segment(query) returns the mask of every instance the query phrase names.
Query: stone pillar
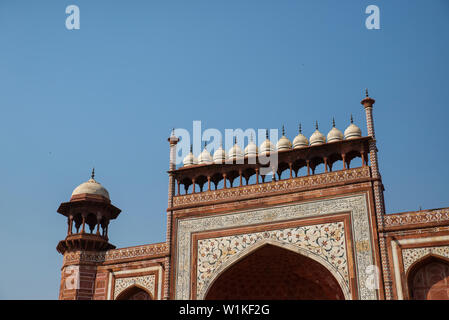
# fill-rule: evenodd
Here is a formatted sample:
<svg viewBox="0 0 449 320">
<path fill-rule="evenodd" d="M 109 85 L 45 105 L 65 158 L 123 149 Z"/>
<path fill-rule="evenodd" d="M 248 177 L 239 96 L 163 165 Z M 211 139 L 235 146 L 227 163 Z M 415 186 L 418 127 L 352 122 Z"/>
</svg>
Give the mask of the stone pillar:
<svg viewBox="0 0 449 320">
<path fill-rule="evenodd" d="M 63 256 L 65 261 L 67 255 L 74 255 L 78 257 L 75 262 L 77 264 L 65 265 L 62 267 L 61 280 L 59 298 L 61 300 L 90 300 L 94 299 L 95 284 L 97 269 L 96 265 L 83 263 L 82 259 L 80 257 L 81 251 L 73 253 L 67 253 Z"/>
<path fill-rule="evenodd" d="M 168 139 L 170 147 L 169 170 L 169 177 L 168 200 L 168 208 L 172 208 L 173 204 L 173 198 L 175 194 L 175 180 L 172 171 L 176 170 L 176 146 L 179 140 L 174 134 L 174 128 L 172 134 Z M 166 241 L 168 246 L 169 252 L 169 256 L 167 259 L 167 268 L 165 268 L 164 283 L 163 299 L 168 301 L 169 297 L 170 277 L 171 269 L 171 265 L 170 261 L 171 257 L 171 249 L 172 227 L 172 217 L 173 211 L 169 210 L 167 213 L 167 226 Z"/>
<path fill-rule="evenodd" d="M 391 300 L 392 298 L 392 283 L 388 260 L 386 244 L 385 243 L 385 236 L 383 232 L 384 224 L 383 220 L 385 213 L 385 209 L 383 191 L 384 190 L 378 165 L 377 150 L 373 117 L 373 107 L 375 100 L 369 97 L 367 89 L 366 91 L 366 97 L 361 102 L 365 110 L 366 115 L 367 131 L 368 134 L 372 139 L 369 144 L 369 154 L 371 170 L 373 178 L 375 179 L 373 183 L 373 190 L 377 223 L 379 234 L 379 242 L 381 258 L 383 279 L 386 299 Z"/>
</svg>

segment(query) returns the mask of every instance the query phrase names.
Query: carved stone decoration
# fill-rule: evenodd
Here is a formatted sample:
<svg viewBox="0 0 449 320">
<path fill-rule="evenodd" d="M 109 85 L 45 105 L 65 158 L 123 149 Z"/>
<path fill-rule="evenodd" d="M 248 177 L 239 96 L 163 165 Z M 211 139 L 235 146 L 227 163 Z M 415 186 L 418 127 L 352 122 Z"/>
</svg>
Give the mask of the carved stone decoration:
<svg viewBox="0 0 449 320">
<path fill-rule="evenodd" d="M 449 221 L 449 208 L 441 208 L 443 209 L 428 210 L 424 210 L 417 212 L 412 212 L 396 214 L 390 214 L 384 216 L 384 222 L 386 227 L 396 227 L 405 225 L 426 224 L 437 222 Z"/>
<path fill-rule="evenodd" d="M 134 285 L 138 285 L 146 289 L 150 292 L 152 296 L 154 296 L 155 288 L 155 276 L 156 275 L 152 274 L 151 275 L 132 277 L 122 278 L 118 278 L 115 280 L 114 293 L 114 299 L 116 299 L 119 295 L 122 292 L 128 288 Z"/>
<path fill-rule="evenodd" d="M 413 248 L 403 249 L 402 254 L 405 272 L 407 272 L 411 265 L 415 262 L 429 254 L 433 254 L 436 256 L 440 256 L 444 257 L 449 258 L 449 246 L 440 246 L 436 247 Z"/>
<path fill-rule="evenodd" d="M 192 253 L 191 248 L 191 237 L 192 233 L 255 225 L 270 222 L 279 222 L 302 218 L 306 218 L 349 212 L 351 216 L 353 243 L 364 243 L 363 250 L 358 250 L 354 252 L 359 299 L 377 299 L 377 292 L 366 287 L 368 275 L 365 271 L 367 267 L 374 264 L 371 243 L 371 238 L 369 222 L 369 215 L 365 194 L 360 194 L 330 199 L 314 201 L 291 205 L 286 205 L 268 208 L 201 217 L 196 217 L 181 219 L 177 221 L 177 252 L 175 281 L 176 299 L 190 299 L 190 270 Z"/>
<path fill-rule="evenodd" d="M 275 181 L 268 183 L 244 186 L 237 188 L 233 188 L 202 192 L 198 193 L 176 196 L 174 197 L 173 202 L 174 207 L 192 204 L 196 204 L 213 201 L 225 200 L 231 198 L 242 198 L 254 197 L 254 195 L 260 196 L 269 193 L 287 191 L 300 191 L 309 189 L 313 187 L 321 186 L 333 183 L 344 182 L 349 182 L 364 178 L 370 178 L 370 168 L 367 166 L 357 168 L 301 177 L 285 180 Z"/>
<path fill-rule="evenodd" d="M 105 251 L 100 252 L 88 251 L 76 251 L 64 254 L 64 265 L 77 264 L 80 262 L 89 262 L 98 263 L 124 259 L 145 257 L 150 256 L 156 256 L 168 254 L 168 247 L 166 243 L 158 243 L 156 244 L 152 244 L 120 249 L 116 249 Z"/>
<path fill-rule="evenodd" d="M 291 245 L 299 249 L 306 251 L 307 256 L 319 256 L 329 263 L 333 268 L 335 272 L 339 274 L 343 280 L 343 291 L 349 292 L 349 278 L 347 262 L 344 226 L 344 222 L 336 222 L 334 223 L 321 224 L 276 230 L 236 235 L 224 237 L 204 239 L 198 241 L 197 282 L 197 297 L 200 299 L 204 298 L 207 289 L 211 282 L 213 274 L 220 270 L 223 270 L 223 266 L 234 257 L 246 250 L 256 247 L 255 244 L 269 240 L 275 243 Z"/>
</svg>

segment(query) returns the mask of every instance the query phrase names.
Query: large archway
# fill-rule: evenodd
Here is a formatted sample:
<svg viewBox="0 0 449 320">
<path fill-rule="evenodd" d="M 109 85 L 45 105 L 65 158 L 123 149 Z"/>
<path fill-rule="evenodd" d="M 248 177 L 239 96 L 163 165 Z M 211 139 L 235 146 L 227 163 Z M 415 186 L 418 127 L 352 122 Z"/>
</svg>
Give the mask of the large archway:
<svg viewBox="0 0 449 320">
<path fill-rule="evenodd" d="M 239 300 L 285 300 L 289 299 L 308 300 L 340 300 L 344 299 L 343 291 L 334 276 L 323 266 L 315 260 L 289 250 L 274 245 L 265 245 L 249 254 L 231 266 L 218 277 L 211 286 L 206 295 L 205 299 L 216 300 L 226 300 L 230 299 Z"/>
<path fill-rule="evenodd" d="M 410 269 L 408 277 L 408 283 L 410 299 L 419 300 L 449 300 L 449 262 L 445 260 L 432 256 L 428 256 L 417 263 Z"/>
</svg>

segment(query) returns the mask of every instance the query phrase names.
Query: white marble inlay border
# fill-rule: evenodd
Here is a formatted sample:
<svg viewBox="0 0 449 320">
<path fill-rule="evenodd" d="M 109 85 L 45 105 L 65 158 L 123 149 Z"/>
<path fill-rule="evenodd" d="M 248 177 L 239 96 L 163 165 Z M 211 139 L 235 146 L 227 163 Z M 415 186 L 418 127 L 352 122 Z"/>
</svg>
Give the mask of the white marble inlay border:
<svg viewBox="0 0 449 320">
<path fill-rule="evenodd" d="M 420 248 L 410 248 L 401 250 L 402 258 L 403 258 L 404 270 L 406 272 L 412 264 L 429 253 L 433 253 L 440 256 L 449 257 L 449 247 L 443 246 L 425 247 L 425 243 L 431 243 L 437 241 L 449 241 L 449 236 L 435 236 L 437 237 L 416 238 L 395 240 L 391 241 L 391 246 L 393 258 L 393 267 L 395 279 L 397 296 L 398 300 L 403 300 L 404 296 L 401 272 L 398 256 L 398 252 L 401 245 L 414 244 L 421 244 L 424 246 Z"/>
<path fill-rule="evenodd" d="M 353 242 L 355 246 L 358 242 L 367 244 L 366 250 L 354 250 L 359 298 L 364 300 L 377 299 L 376 291 L 368 289 L 365 284 L 369 275 L 365 271 L 367 267 L 374 264 L 371 246 L 371 238 L 369 222 L 369 214 L 365 194 L 361 194 L 337 198 L 314 201 L 291 205 L 286 205 L 269 208 L 226 214 L 180 219 L 177 223 L 177 241 L 175 286 L 176 290 L 175 295 L 176 299 L 190 299 L 190 271 L 192 254 L 191 249 L 191 235 L 196 232 L 200 232 L 237 227 L 241 227 L 270 222 L 280 222 L 294 219 L 319 216 L 347 212 L 351 214 Z"/>
<path fill-rule="evenodd" d="M 120 278 L 116 278 L 114 285 L 117 286 L 117 280 L 123 279 L 127 279 L 145 277 L 151 276 L 152 275 L 140 276 L 133 276 L 133 274 L 152 271 L 158 271 L 158 284 L 156 290 L 150 291 L 153 299 L 157 300 L 161 299 L 162 289 L 162 266 L 155 266 L 153 267 L 149 267 L 145 268 L 124 270 L 113 272 L 109 272 L 108 283 L 107 300 L 112 300 L 116 298 L 118 294 L 116 290 L 112 290 L 113 288 L 112 283 L 114 279 L 114 276 L 119 275 L 124 275 L 129 274 L 129 277 Z M 128 282 L 128 286 L 123 287 L 123 288 L 119 293 L 135 283 Z M 135 279 L 137 284 L 143 285 L 141 283 L 137 283 L 142 281 L 144 279 Z M 153 296 L 155 291 L 157 295 Z"/>
</svg>

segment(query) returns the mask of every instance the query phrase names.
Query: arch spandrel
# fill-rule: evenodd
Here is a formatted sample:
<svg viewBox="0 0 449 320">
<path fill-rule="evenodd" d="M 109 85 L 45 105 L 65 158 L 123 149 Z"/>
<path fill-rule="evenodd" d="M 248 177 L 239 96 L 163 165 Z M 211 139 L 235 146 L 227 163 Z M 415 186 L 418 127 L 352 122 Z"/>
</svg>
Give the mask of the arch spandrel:
<svg viewBox="0 0 449 320">
<path fill-rule="evenodd" d="M 323 257 L 309 250 L 290 244 L 270 239 L 265 239 L 248 247 L 244 250 L 234 255 L 224 263 L 219 266 L 208 281 L 198 291 L 197 299 L 203 299 L 208 295 L 209 291 L 213 286 L 216 280 L 228 270 L 232 267 L 237 264 L 245 258 L 256 252 L 262 248 L 267 246 L 271 246 L 292 252 L 299 255 L 310 259 L 316 262 L 326 269 L 334 278 L 337 282 L 344 296 L 344 299 L 349 300 L 353 298 L 349 289 L 347 277 L 341 274 L 341 270 L 339 270 Z"/>
<path fill-rule="evenodd" d="M 351 273 L 351 289 L 358 290 L 352 294 L 362 300 L 378 299 L 378 292 L 369 288 L 365 285 L 369 276 L 365 271 L 367 267 L 375 263 L 371 246 L 372 237 L 370 227 L 370 221 L 366 195 L 358 194 L 329 199 L 322 199 L 293 204 L 283 205 L 267 208 L 256 209 L 202 217 L 190 217 L 181 219 L 177 222 L 176 241 L 176 262 L 174 280 L 176 299 L 192 299 L 199 295 L 201 286 L 200 281 L 207 280 L 208 276 L 204 275 L 203 280 L 198 281 L 197 274 L 201 277 L 198 263 L 201 253 L 197 248 L 201 240 L 197 240 L 199 235 L 217 230 L 228 230 L 241 227 L 252 228 L 261 224 L 266 225 L 277 222 L 287 222 L 292 226 L 291 222 L 300 219 L 318 217 L 331 217 L 341 213 L 347 215 L 350 220 L 350 224 L 345 223 L 346 233 L 351 236 L 350 240 L 352 247 L 346 253 L 351 260 Z M 355 251 L 354 247 L 359 243 L 367 244 L 362 248 Z M 195 273 L 190 272 L 189 265 L 194 265 L 197 269 Z"/>
</svg>

